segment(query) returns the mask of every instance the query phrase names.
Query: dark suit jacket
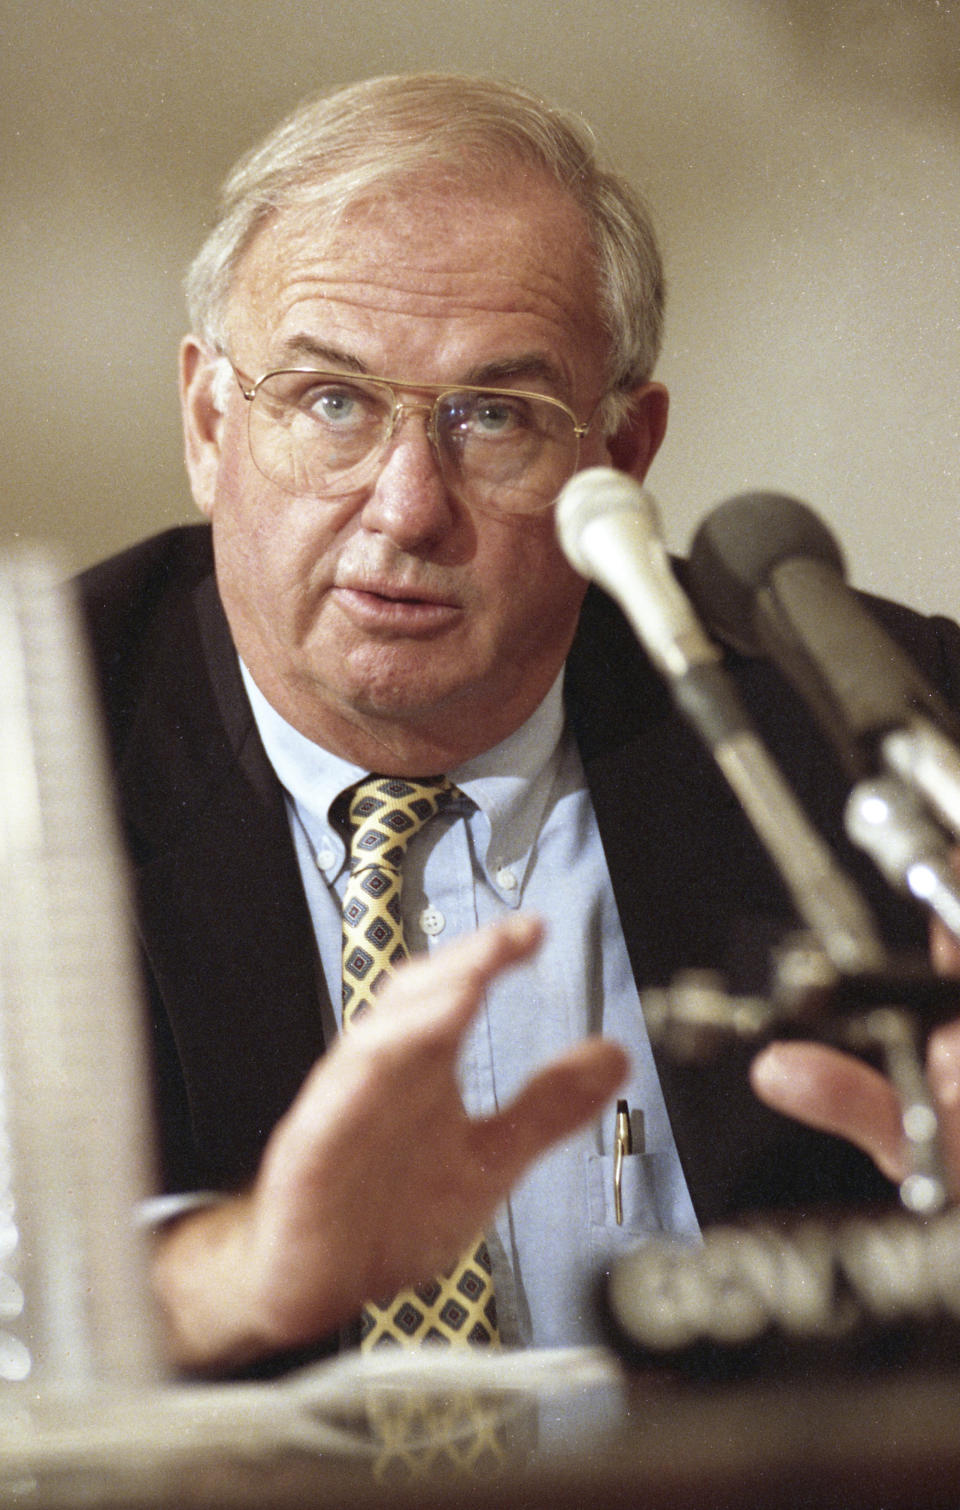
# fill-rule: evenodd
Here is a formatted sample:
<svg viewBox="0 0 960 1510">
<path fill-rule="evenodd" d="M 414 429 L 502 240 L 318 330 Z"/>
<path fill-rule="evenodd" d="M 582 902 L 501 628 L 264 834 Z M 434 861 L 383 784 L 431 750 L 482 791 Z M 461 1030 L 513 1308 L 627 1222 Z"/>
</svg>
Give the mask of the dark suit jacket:
<svg viewBox="0 0 960 1510">
<path fill-rule="evenodd" d="M 201 525 L 160 535 L 84 574 L 82 592 L 104 701 L 131 864 L 156 1053 L 158 1109 L 166 1184 L 170 1189 L 235 1188 L 252 1176 L 266 1137 L 323 1047 L 318 996 L 324 989 L 280 790 L 260 743 L 215 585 L 208 528 Z M 759 983 L 771 939 L 796 922 L 782 887 L 722 777 L 673 709 L 671 699 L 613 603 L 591 589 L 567 667 L 567 711 L 580 747 L 638 986 L 664 982 L 684 966 L 713 965 L 726 971 L 731 985 Z M 739 1209 L 874 1197 L 884 1186 L 865 1160 L 834 1140 L 805 1131 L 759 1107 L 746 1086 L 747 1051 L 729 1052 L 704 1067 L 679 1066 L 661 1057 L 660 1069 L 680 1153 L 699 1215 L 708 1223 Z M 898 947 L 923 945 L 923 919 L 899 901 L 839 839 L 845 779 L 799 703 L 765 665 L 733 659 L 732 666 L 757 723 L 808 808 L 876 900 L 887 938 Z M 890 605 L 875 606 L 954 702 L 960 701 L 960 632 L 945 621 L 925 621 Z"/>
</svg>

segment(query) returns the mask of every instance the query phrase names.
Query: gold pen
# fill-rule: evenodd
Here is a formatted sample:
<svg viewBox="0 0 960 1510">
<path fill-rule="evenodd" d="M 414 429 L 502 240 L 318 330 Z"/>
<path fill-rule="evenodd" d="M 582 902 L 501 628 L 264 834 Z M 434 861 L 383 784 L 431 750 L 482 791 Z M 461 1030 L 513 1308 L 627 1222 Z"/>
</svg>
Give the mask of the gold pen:
<svg viewBox="0 0 960 1510">
<path fill-rule="evenodd" d="M 623 1225 L 622 1182 L 624 1157 L 632 1152 L 632 1135 L 629 1108 L 626 1100 L 618 1099 L 616 1106 L 614 1149 L 614 1196 L 616 1221 L 618 1225 Z"/>
</svg>

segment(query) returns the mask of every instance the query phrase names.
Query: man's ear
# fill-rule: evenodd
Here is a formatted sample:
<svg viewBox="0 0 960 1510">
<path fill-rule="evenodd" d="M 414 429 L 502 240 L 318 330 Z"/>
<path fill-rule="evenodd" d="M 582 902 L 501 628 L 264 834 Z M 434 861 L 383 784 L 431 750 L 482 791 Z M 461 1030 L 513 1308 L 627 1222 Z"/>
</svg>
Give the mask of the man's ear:
<svg viewBox="0 0 960 1510">
<path fill-rule="evenodd" d="M 611 464 L 642 482 L 663 440 L 667 425 L 669 406 L 668 390 L 659 382 L 647 382 L 630 393 L 630 410 L 619 428 L 607 441 Z"/>
<path fill-rule="evenodd" d="M 186 465 L 194 498 L 200 510 L 208 516 L 212 513 L 220 457 L 225 405 L 222 395 L 223 358 L 216 355 L 195 336 L 189 334 L 180 345 L 180 397 L 185 446 Z"/>
</svg>

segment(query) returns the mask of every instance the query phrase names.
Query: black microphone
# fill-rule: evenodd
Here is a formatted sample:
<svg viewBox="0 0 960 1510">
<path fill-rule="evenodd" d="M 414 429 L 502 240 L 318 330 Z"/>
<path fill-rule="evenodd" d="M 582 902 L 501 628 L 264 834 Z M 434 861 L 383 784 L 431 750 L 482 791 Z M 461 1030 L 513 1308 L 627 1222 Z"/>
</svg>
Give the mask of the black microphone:
<svg viewBox="0 0 960 1510">
<path fill-rule="evenodd" d="M 608 468 L 592 468 L 575 475 L 560 493 L 555 514 L 561 549 L 575 569 L 605 589 L 620 606 L 657 669 L 664 675 L 680 710 L 710 750 L 790 890 L 799 914 L 814 932 L 833 965 L 844 974 L 883 969 L 885 953 L 865 904 L 806 815 L 755 731 L 715 643 L 708 636 L 674 574 L 659 529 L 656 507 L 648 493 L 628 475 Z"/>
<path fill-rule="evenodd" d="M 955 716 L 903 649 L 890 637 L 845 580 L 843 554 L 827 527 L 807 505 L 785 495 L 757 492 L 730 499 L 713 510 L 697 529 L 689 557 L 690 594 L 713 631 L 742 653 L 768 656 L 797 688 L 833 742 L 852 778 L 861 782 L 885 772 L 920 795 L 940 821 L 960 836 L 960 765 Z M 891 880 L 894 854 L 904 856 L 900 883 L 917 892 L 908 874 L 907 839 L 933 857 L 931 822 L 902 798 L 891 807 L 903 843 L 879 855 L 872 847 L 882 833 L 854 821 L 855 802 L 847 826 L 851 838 L 871 852 Z M 949 839 L 941 834 L 937 903 L 927 898 L 952 930 L 957 927 L 960 894 L 945 862 Z"/>
<path fill-rule="evenodd" d="M 768 655 L 794 684 L 815 713 L 853 775 L 868 775 L 890 762 L 907 781 L 915 774 L 903 769 L 905 754 L 890 756 L 883 744 L 894 730 L 928 731 L 930 763 L 950 759 L 951 742 L 957 731 L 954 715 L 908 656 L 871 615 L 861 598 L 846 585 L 843 554 L 828 528 L 806 504 L 778 493 L 751 493 L 723 502 L 700 524 L 691 547 L 688 578 L 691 596 L 711 630 L 745 655 Z M 960 825 L 960 768 L 956 766 L 957 793 L 950 799 L 946 790 L 928 796 L 938 804 L 948 801 Z"/>
</svg>

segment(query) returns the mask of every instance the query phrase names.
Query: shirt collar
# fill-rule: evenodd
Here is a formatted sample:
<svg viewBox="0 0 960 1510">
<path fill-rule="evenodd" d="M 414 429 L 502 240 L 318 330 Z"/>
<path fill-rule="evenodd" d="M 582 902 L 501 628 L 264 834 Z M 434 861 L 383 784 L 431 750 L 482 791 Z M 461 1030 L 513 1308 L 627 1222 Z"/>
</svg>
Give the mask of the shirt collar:
<svg viewBox="0 0 960 1510">
<path fill-rule="evenodd" d="M 564 727 L 563 676 L 562 671 L 543 700 L 523 724 L 499 744 L 476 756 L 449 774 L 482 815 L 488 828 L 488 841 L 483 850 L 487 869 L 494 874 L 508 867 L 520 886 L 533 845 L 540 828 L 557 770 Z"/>
<path fill-rule="evenodd" d="M 544 699 L 525 722 L 506 739 L 447 773 L 482 816 L 488 831 L 484 848 L 487 868 L 494 871 L 510 865 L 519 883 L 542 820 L 559 762 L 564 723 L 562 670 Z M 292 727 L 263 695 L 242 661 L 241 672 L 263 746 L 277 777 L 292 800 L 315 846 L 322 828 L 324 838 L 342 843 L 333 831 L 331 808 L 343 791 L 367 775 L 368 771 L 329 752 Z"/>
<path fill-rule="evenodd" d="M 285 720 L 262 693 L 242 660 L 240 667 L 256 724 L 268 758 L 282 786 L 297 804 L 316 818 L 327 821 L 332 804 L 345 789 L 369 774 L 366 770 L 334 755 L 309 739 Z"/>
</svg>

